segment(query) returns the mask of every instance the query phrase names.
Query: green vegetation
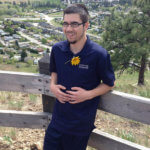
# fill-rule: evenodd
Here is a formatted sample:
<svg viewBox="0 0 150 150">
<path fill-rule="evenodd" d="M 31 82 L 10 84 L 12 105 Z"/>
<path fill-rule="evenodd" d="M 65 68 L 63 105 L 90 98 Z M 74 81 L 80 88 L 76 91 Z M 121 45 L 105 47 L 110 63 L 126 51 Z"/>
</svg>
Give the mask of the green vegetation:
<svg viewBox="0 0 150 150">
<path fill-rule="evenodd" d="M 118 131 L 118 137 L 122 137 L 121 138 L 132 142 L 136 142 L 136 140 L 134 136 L 131 132 L 128 132 L 121 130 L 122 131 Z"/>
<path fill-rule="evenodd" d="M 8 101 L 8 109 L 11 110 L 21 110 L 23 106 L 23 103 L 25 102 L 21 101 L 17 101 L 10 99 Z"/>
<path fill-rule="evenodd" d="M 56 18 L 54 19 L 50 22 L 54 25 L 52 26 L 58 27 L 62 27 L 62 21 L 61 21 Z"/>
<path fill-rule="evenodd" d="M 50 0 L 42 0 L 38 1 L 40 0 L 34 0 L 36 1 L 32 2 L 32 7 L 30 8 L 35 9 L 40 10 L 38 9 L 44 10 L 52 8 L 57 8 L 59 10 L 63 7 L 64 7 L 61 2 L 60 0 L 54 0 L 48 1 Z"/>
<path fill-rule="evenodd" d="M 0 64 L 0 70 L 5 70 L 9 71 L 7 70 L 12 71 L 23 72 L 38 73 L 38 66 L 36 65 L 30 65 L 30 66 L 26 64 L 28 63 L 18 62 L 14 63 L 16 64 L 8 64 L 6 63 Z"/>
<path fill-rule="evenodd" d="M 132 67 L 132 70 L 135 70 L 139 72 L 138 85 L 144 85 L 144 74 L 146 70 L 146 63 L 148 63 L 148 59 L 150 56 L 149 42 L 150 36 L 149 32 L 150 20 L 149 10 L 150 8 L 150 1 L 144 0 L 144 2 L 139 0 L 137 4 L 136 2 L 136 8 L 128 12 L 125 10 L 119 12 L 114 9 L 112 10 L 111 15 L 107 18 L 105 23 L 104 25 L 105 31 L 103 35 L 103 40 L 102 44 L 106 49 L 110 51 L 112 58 L 112 62 L 115 70 L 120 70 L 122 71 Z"/>
<path fill-rule="evenodd" d="M 43 43 L 41 44 L 46 44 L 47 43 L 47 39 L 43 38 L 42 38 L 41 42 Z"/>
<path fill-rule="evenodd" d="M 141 86 L 138 86 L 137 83 L 138 76 L 138 72 L 133 72 L 132 74 L 126 71 L 120 76 L 117 75 L 118 72 L 116 72 L 116 83 L 115 90 L 131 94 L 133 94 L 141 96 L 150 98 L 150 73 L 149 71 L 145 72 L 145 85 Z"/>
<path fill-rule="evenodd" d="M 12 15 L 21 16 L 29 16 L 34 17 L 34 13 L 29 14 L 29 13 L 31 10 L 32 8 L 32 10 L 43 11 L 47 10 L 49 11 L 51 9 L 57 8 L 57 10 L 61 10 L 59 9 L 64 8 L 64 6 L 61 2 L 60 0 L 30 0 L 18 1 L 18 0 L 3 2 L 5 1 L 0 0 L 0 20 L 2 20 L 7 17 L 14 16 Z"/>
<path fill-rule="evenodd" d="M 21 56 L 21 60 L 23 63 L 26 56 L 27 58 L 27 53 L 25 49 L 23 51 L 22 49 Z"/>
<path fill-rule="evenodd" d="M 36 103 L 37 99 L 37 95 L 31 94 L 29 94 L 29 98 L 32 103 Z"/>
<path fill-rule="evenodd" d="M 9 144 L 12 144 L 12 140 L 11 137 L 7 136 L 4 136 L 3 139 L 5 141 Z"/>
<path fill-rule="evenodd" d="M 49 16 L 54 17 L 62 17 L 63 16 L 63 12 L 61 11 L 58 12 L 50 13 Z"/>
</svg>

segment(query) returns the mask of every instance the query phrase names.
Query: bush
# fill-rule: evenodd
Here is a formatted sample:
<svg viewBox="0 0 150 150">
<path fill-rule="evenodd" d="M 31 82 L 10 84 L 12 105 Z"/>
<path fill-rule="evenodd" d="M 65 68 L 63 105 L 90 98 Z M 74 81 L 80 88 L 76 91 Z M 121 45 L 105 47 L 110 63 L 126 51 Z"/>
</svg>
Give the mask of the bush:
<svg viewBox="0 0 150 150">
<path fill-rule="evenodd" d="M 33 60 L 28 60 L 27 63 L 26 67 L 31 67 L 33 64 Z"/>
</svg>

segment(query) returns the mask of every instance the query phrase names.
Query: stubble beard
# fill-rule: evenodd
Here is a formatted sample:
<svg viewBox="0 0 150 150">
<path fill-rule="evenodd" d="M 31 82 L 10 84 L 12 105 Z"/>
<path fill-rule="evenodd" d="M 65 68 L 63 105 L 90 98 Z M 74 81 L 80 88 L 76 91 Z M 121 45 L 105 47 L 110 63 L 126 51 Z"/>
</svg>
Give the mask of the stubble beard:
<svg viewBox="0 0 150 150">
<path fill-rule="evenodd" d="M 82 39 L 84 35 L 84 31 L 83 31 L 81 36 L 76 40 L 72 41 L 69 41 L 67 38 L 67 41 L 71 44 L 75 44 Z"/>
</svg>

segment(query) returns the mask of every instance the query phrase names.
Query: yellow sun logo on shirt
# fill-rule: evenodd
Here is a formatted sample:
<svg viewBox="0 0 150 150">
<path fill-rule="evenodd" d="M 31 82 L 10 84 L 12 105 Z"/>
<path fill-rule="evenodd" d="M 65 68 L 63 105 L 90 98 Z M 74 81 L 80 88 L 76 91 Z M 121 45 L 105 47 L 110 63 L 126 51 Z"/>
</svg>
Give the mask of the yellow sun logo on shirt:
<svg viewBox="0 0 150 150">
<path fill-rule="evenodd" d="M 71 64 L 74 65 L 79 65 L 80 61 L 80 57 L 78 55 L 77 57 L 73 57 L 71 60 Z"/>
</svg>

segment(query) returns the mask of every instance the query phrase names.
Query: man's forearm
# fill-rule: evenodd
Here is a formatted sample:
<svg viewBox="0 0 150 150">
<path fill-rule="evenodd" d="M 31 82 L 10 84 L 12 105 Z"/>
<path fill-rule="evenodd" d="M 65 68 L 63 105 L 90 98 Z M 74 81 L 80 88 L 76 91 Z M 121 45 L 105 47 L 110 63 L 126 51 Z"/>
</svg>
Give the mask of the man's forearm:
<svg viewBox="0 0 150 150">
<path fill-rule="evenodd" d="M 57 84 L 57 73 L 53 72 L 51 74 L 51 79 L 50 86 L 56 84 Z"/>
<path fill-rule="evenodd" d="M 92 90 L 89 90 L 89 94 L 91 98 L 91 99 L 97 96 L 103 95 L 104 94 L 111 90 L 113 87 L 112 85 L 112 87 L 107 85 L 108 84 L 101 83 L 103 84 L 101 84 Z"/>
</svg>

